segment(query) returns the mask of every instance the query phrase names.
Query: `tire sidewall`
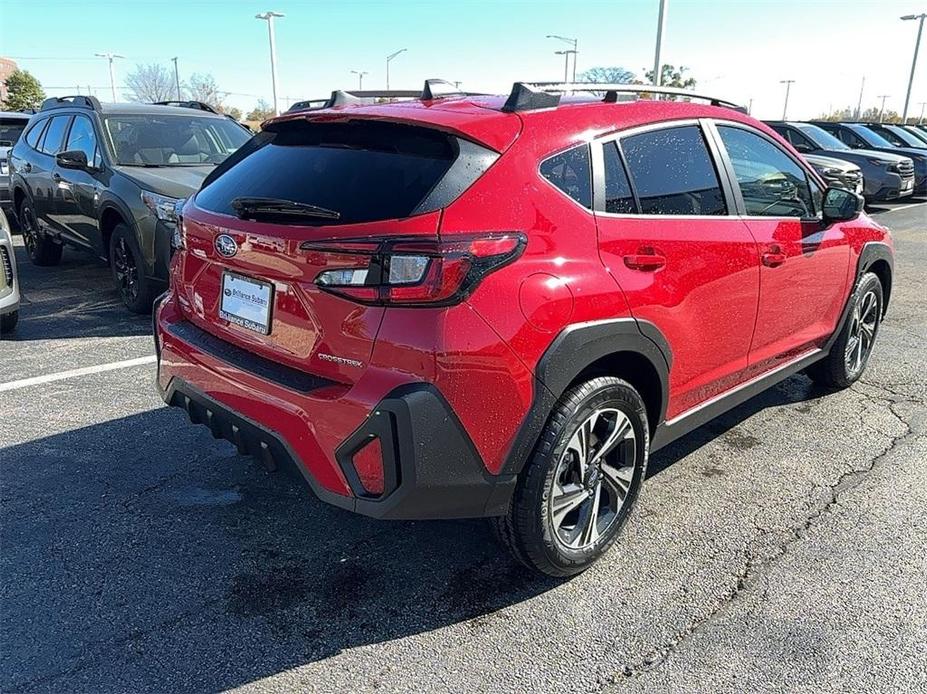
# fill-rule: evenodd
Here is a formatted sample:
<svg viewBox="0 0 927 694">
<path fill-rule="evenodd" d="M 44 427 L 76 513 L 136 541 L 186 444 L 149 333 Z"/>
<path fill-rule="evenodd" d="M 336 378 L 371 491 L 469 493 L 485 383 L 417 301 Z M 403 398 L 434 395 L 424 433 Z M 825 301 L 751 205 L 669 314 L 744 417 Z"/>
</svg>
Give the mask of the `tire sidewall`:
<svg viewBox="0 0 927 694">
<path fill-rule="evenodd" d="M 541 489 L 536 492 L 538 501 L 535 511 L 536 531 L 541 538 L 546 560 L 566 573 L 575 573 L 584 569 L 609 549 L 616 539 L 635 507 L 646 471 L 649 452 L 649 434 L 645 408 L 640 398 L 630 385 L 620 379 L 603 377 L 591 380 L 592 390 L 566 418 L 557 428 L 557 432 L 546 431 L 540 452 L 547 469 L 541 480 Z M 626 414 L 635 432 L 636 460 L 635 472 L 624 504 L 607 532 L 592 545 L 581 549 L 574 549 L 564 546 L 557 537 L 548 510 L 554 482 L 560 459 L 574 433 L 581 423 L 595 411 L 605 407 L 613 407 Z M 556 421 L 556 416 L 549 425 Z"/>
<path fill-rule="evenodd" d="M 868 272 L 863 274 L 857 283 L 852 299 L 852 306 L 841 334 L 834 347 L 835 352 L 839 357 L 843 366 L 841 375 L 848 385 L 858 380 L 865 371 L 879 333 L 882 313 L 884 309 L 884 298 L 882 285 L 878 277 L 874 273 Z M 871 291 L 874 292 L 877 300 L 877 319 L 875 323 L 871 345 L 864 357 L 858 371 L 850 372 L 846 364 L 845 352 L 850 336 L 853 320 L 853 314 L 863 297 Z"/>
<path fill-rule="evenodd" d="M 109 258 L 112 277 L 116 288 L 125 306 L 131 311 L 137 313 L 145 313 L 150 311 L 152 299 L 151 283 L 146 275 L 144 261 L 134 232 L 125 224 L 117 224 L 111 234 L 109 246 Z M 117 277 L 114 259 L 116 245 L 120 238 L 124 239 L 129 251 L 133 257 L 138 275 L 138 282 L 139 288 L 137 296 L 134 302 L 129 302 L 123 294 Z"/>
</svg>

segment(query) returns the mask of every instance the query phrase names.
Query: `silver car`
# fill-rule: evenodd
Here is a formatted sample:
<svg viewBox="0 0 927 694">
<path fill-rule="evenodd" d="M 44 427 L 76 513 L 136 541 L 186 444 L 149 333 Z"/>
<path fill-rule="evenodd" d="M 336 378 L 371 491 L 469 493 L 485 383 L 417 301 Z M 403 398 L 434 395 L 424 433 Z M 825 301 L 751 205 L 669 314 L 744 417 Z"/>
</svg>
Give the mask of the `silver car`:
<svg viewBox="0 0 927 694">
<path fill-rule="evenodd" d="M 12 202 L 8 164 L 9 151 L 18 140 L 33 114 L 16 112 L 0 112 L 0 209 L 9 214 L 12 209 Z"/>
<path fill-rule="evenodd" d="M 860 169 L 857 165 L 840 159 L 812 154 L 805 154 L 804 157 L 815 170 L 825 181 L 829 185 L 843 188 L 862 195 L 864 188 L 864 180 Z"/>
<path fill-rule="evenodd" d="M 0 334 L 6 334 L 14 330 L 18 321 L 20 298 L 19 284 L 17 279 L 16 266 L 13 243 L 9 225 L 6 215 L 0 209 Z"/>
</svg>

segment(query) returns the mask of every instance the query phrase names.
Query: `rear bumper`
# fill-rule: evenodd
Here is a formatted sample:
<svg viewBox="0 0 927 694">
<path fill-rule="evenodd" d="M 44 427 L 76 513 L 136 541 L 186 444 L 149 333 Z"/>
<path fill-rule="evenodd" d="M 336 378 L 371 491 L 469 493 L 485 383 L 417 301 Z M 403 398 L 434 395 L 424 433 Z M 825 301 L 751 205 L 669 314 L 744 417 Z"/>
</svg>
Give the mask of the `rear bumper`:
<svg viewBox="0 0 927 694">
<path fill-rule="evenodd" d="M 515 475 L 490 475 L 450 405 L 434 385 L 424 383 L 386 384 L 382 395 L 370 397 L 375 390 L 364 377 L 352 387 L 323 380 L 294 382 L 284 367 L 252 358 L 250 362 L 232 350 L 218 350 L 211 337 L 177 317 L 169 294 L 156 310 L 156 348 L 158 355 L 158 387 L 166 404 L 184 409 L 193 422 L 207 426 L 215 437 L 231 441 L 241 453 L 257 457 L 271 470 L 288 467 L 298 470 L 314 493 L 323 501 L 354 512 L 382 519 L 460 518 L 500 515 L 506 511 L 515 483 Z M 368 495 L 353 465 L 353 456 L 375 438 L 382 453 L 384 488 L 382 495 Z"/>
</svg>

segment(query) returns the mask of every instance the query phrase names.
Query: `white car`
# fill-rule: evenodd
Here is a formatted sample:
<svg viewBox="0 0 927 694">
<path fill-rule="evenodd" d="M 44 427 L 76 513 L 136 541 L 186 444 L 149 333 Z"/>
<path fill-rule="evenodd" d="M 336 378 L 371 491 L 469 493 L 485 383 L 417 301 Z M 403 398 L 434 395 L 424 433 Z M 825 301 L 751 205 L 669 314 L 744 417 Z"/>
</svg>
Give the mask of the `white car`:
<svg viewBox="0 0 927 694">
<path fill-rule="evenodd" d="M 0 334 L 5 334 L 13 331 L 18 321 L 20 298 L 19 285 L 16 272 L 16 265 L 13 242 L 8 221 L 4 213 L 0 209 Z"/>
</svg>

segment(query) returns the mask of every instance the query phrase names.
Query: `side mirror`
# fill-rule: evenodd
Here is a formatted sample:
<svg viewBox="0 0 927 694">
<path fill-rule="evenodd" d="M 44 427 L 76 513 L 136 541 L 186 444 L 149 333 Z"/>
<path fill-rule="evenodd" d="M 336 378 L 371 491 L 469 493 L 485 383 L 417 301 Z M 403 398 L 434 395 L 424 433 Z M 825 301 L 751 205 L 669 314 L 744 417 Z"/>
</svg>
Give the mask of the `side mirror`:
<svg viewBox="0 0 927 694">
<path fill-rule="evenodd" d="M 68 169 L 89 169 L 89 164 L 85 152 L 78 150 L 71 150 L 62 152 L 56 155 L 56 162 L 58 166 Z"/>
<path fill-rule="evenodd" d="M 804 143 L 798 143 L 793 146 L 798 152 L 803 153 L 809 153 L 813 151 L 811 147 Z"/>
<path fill-rule="evenodd" d="M 823 220 L 828 223 L 854 220 L 863 210 L 865 202 L 864 198 L 856 193 L 842 188 L 828 187 L 825 191 L 823 201 Z"/>
</svg>

